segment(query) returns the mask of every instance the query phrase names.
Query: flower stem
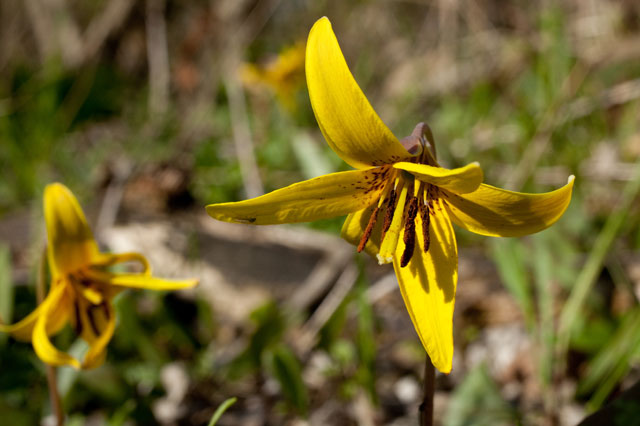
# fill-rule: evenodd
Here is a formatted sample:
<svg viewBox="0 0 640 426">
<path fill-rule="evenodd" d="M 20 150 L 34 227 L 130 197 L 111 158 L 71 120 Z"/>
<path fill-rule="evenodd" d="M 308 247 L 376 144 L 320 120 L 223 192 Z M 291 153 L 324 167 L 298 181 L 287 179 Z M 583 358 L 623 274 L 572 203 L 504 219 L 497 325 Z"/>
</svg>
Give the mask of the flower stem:
<svg viewBox="0 0 640 426">
<path fill-rule="evenodd" d="M 433 426 L 434 397 L 435 385 L 435 368 L 430 359 L 429 355 L 427 353 L 425 361 L 424 377 L 423 400 L 419 408 L 420 414 L 420 426 Z"/>
<path fill-rule="evenodd" d="M 45 363 L 50 400 L 51 406 L 55 416 L 57 426 L 62 426 L 64 423 L 64 414 L 60 397 L 57 386 L 56 369 L 52 366 Z M 36 291 L 37 301 L 39 305 L 45 300 L 46 262 L 47 253 L 45 247 L 39 263 L 38 276 Z"/>
</svg>

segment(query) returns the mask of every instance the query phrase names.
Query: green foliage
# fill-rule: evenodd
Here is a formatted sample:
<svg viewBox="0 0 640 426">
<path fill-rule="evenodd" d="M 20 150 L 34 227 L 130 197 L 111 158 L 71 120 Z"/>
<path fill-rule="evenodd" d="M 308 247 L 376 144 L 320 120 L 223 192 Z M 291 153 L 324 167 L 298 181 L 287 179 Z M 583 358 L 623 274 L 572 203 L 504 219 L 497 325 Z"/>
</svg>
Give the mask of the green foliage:
<svg viewBox="0 0 640 426">
<path fill-rule="evenodd" d="M 12 280 L 11 261 L 9 248 L 4 244 L 0 242 L 0 321 L 5 324 L 11 323 L 12 319 L 13 307 L 14 300 L 13 291 L 14 288 Z M 8 336 L 4 334 L 0 334 L 0 347 L 4 346 Z"/>
<path fill-rule="evenodd" d="M 485 366 L 479 365 L 469 372 L 462 383 L 456 388 L 449 403 L 443 422 L 444 426 L 457 426 L 472 425 L 476 426 L 518 424 L 518 417 L 508 403 L 503 400 L 495 383 L 491 378 Z"/>
<path fill-rule="evenodd" d="M 209 423 L 208 422 L 208 426 L 215 426 L 218 421 L 220 418 L 228 408 L 232 406 L 237 400 L 237 398 L 233 397 L 224 401 L 220 405 L 216 410 L 213 415 Z"/>
<path fill-rule="evenodd" d="M 273 375 L 279 383 L 284 397 L 289 405 L 300 415 L 306 416 L 309 408 L 309 399 L 306 387 L 302 378 L 302 366 L 291 350 L 283 345 L 277 345 L 271 352 L 270 368 Z"/>
</svg>

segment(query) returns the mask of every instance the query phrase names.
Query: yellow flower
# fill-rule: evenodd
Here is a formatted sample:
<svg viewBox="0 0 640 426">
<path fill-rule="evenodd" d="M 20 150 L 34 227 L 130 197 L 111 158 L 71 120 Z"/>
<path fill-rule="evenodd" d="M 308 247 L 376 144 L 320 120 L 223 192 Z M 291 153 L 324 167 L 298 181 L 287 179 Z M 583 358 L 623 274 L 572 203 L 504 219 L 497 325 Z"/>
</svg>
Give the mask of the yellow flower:
<svg viewBox="0 0 640 426">
<path fill-rule="evenodd" d="M 241 70 L 241 78 L 244 84 L 250 87 L 267 87 L 274 92 L 282 105 L 290 110 L 295 109 L 295 97 L 297 89 L 302 86 L 304 79 L 303 75 L 305 48 L 303 43 L 298 43 L 285 49 L 273 60 L 263 66 L 259 66 L 252 64 L 244 64 Z"/>
<path fill-rule="evenodd" d="M 209 205 L 206 211 L 214 218 L 224 221 L 259 225 L 308 221 L 348 214 L 342 230 L 342 237 L 379 259 L 380 263 L 393 263 L 405 304 L 418 334 L 434 365 L 445 374 L 451 370 L 453 351 L 452 323 L 457 277 L 457 247 L 451 221 L 470 231 L 489 236 L 520 236 L 541 231 L 559 219 L 569 204 L 573 185 L 573 176 L 566 186 L 549 193 L 535 194 L 518 193 L 483 184 L 483 173 L 477 163 L 450 170 L 441 168 L 436 161 L 435 149 L 429 128 L 420 123 L 410 137 L 399 141 L 379 118 L 350 73 L 328 19 L 323 17 L 311 28 L 306 51 L 306 74 L 311 103 L 320 128 L 332 149 L 345 161 L 358 170 L 329 174 L 295 184 L 254 199 L 241 202 Z"/>
<path fill-rule="evenodd" d="M 173 290 L 194 287 L 198 280 L 166 280 L 152 277 L 148 260 L 139 253 L 108 254 L 100 252 L 79 203 L 71 192 L 63 184 L 55 183 L 46 187 L 44 195 L 44 211 L 48 240 L 47 254 L 51 277 L 51 285 L 46 299 L 28 316 L 14 325 L 0 325 L 0 331 L 9 333 L 16 338 L 25 341 L 31 340 L 36 353 L 41 360 L 52 365 L 68 365 L 78 368 L 95 368 L 103 363 L 106 353 L 106 347 L 114 332 L 116 320 L 112 299 L 125 288 L 145 288 L 159 290 Z M 55 348 L 48 338 L 62 329 L 67 323 L 71 323 L 77 334 L 90 345 L 82 363 L 70 355 Z M 108 267 L 119 263 L 132 261 L 139 262 L 143 268 L 142 273 L 114 273 L 108 271 Z"/>
</svg>

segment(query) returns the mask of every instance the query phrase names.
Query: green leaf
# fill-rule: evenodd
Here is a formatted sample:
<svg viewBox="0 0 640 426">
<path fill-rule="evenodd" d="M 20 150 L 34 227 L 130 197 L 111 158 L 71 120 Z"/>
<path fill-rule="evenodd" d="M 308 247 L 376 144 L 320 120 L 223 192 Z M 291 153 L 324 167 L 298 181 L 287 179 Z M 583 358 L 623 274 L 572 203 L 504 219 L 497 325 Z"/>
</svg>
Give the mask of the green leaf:
<svg viewBox="0 0 640 426">
<path fill-rule="evenodd" d="M 231 398 L 229 398 L 219 405 L 208 424 L 208 426 L 214 426 L 227 409 L 233 405 L 237 400 L 236 396 Z"/>
<path fill-rule="evenodd" d="M 302 369 L 300 363 L 290 349 L 282 345 L 278 345 L 272 352 L 271 365 L 272 373 L 280 385 L 283 395 L 288 403 L 297 413 L 307 416 L 309 401 L 307 390 L 302 378 Z"/>
<path fill-rule="evenodd" d="M 514 298 L 522 311 L 528 328 L 532 330 L 535 320 L 535 316 L 531 291 L 531 285 L 526 268 L 525 261 L 526 257 L 523 245 L 519 240 L 497 238 L 492 240 L 491 253 L 493 258 L 497 266 L 500 277 L 504 285 Z"/>
<path fill-rule="evenodd" d="M 640 308 L 634 308 L 624 319 L 610 340 L 603 345 L 601 350 L 590 363 L 584 379 L 579 383 L 578 392 L 583 395 L 591 391 L 595 391 L 589 403 L 592 409 L 598 409 L 617 384 L 631 368 L 630 362 L 640 344 Z"/>
</svg>

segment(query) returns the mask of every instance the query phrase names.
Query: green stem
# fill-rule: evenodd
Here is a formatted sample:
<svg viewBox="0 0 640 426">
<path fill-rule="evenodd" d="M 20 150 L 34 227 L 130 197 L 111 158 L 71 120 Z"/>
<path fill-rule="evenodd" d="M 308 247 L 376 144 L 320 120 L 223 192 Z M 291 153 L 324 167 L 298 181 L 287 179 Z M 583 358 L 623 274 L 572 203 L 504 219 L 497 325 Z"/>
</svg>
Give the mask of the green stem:
<svg viewBox="0 0 640 426">
<path fill-rule="evenodd" d="M 55 367 L 45 363 L 50 400 L 51 406 L 56 419 L 57 426 L 64 426 L 64 413 L 60 397 L 57 386 L 56 370 Z M 39 263 L 38 278 L 36 290 L 37 301 L 39 305 L 44 301 L 45 297 L 46 265 L 47 252 L 45 247 Z"/>
</svg>

